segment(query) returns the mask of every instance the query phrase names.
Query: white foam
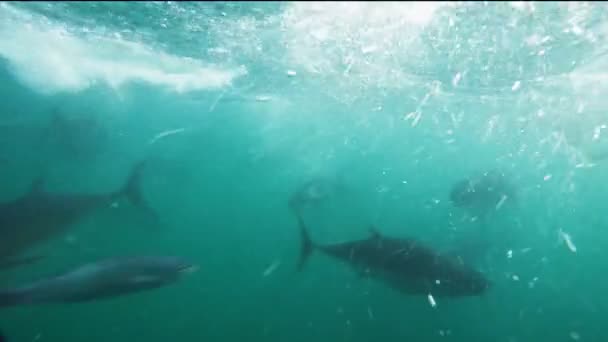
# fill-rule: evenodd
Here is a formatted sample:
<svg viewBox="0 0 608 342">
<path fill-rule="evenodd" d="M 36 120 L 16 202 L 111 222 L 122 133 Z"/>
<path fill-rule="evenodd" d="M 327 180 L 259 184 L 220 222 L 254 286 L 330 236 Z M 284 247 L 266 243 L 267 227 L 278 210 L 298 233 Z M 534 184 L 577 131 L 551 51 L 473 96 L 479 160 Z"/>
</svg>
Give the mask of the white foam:
<svg viewBox="0 0 608 342">
<path fill-rule="evenodd" d="M 420 80 L 409 72 L 408 68 L 404 66 L 404 61 L 422 60 L 424 50 L 420 40 L 420 33 L 431 23 L 439 9 L 454 4 L 442 2 L 405 2 L 401 3 L 379 2 L 374 3 L 358 2 L 293 2 L 282 15 L 282 25 L 284 44 L 288 47 L 287 58 L 289 65 L 298 66 L 300 71 L 312 74 L 314 78 L 327 79 L 338 83 L 335 92 L 342 102 L 351 102 L 363 94 L 369 87 L 400 88 L 414 84 L 420 84 Z"/>
<path fill-rule="evenodd" d="M 138 42 L 124 40 L 119 36 L 109 37 L 73 34 L 57 23 L 51 22 L 47 19 L 15 8 L 5 3 L 0 5 L 0 55 L 8 61 L 19 80 L 37 91 L 45 93 L 53 93 L 61 91 L 79 91 L 99 83 L 104 83 L 115 88 L 130 82 L 137 81 L 167 88 L 177 92 L 185 92 L 197 90 L 220 88 L 230 85 L 232 80 L 247 73 L 245 68 L 228 69 L 205 65 L 202 61 L 168 54 L 154 49 Z"/>
</svg>

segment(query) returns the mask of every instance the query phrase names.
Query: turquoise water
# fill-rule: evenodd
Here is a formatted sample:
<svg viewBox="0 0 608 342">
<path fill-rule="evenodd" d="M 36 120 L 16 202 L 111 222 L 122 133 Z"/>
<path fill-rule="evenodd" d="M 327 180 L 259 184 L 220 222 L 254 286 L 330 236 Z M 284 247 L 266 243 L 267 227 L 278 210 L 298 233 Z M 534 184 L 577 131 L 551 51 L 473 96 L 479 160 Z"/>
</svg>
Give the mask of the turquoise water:
<svg viewBox="0 0 608 342">
<path fill-rule="evenodd" d="M 358 341 L 381 340 L 440 341 L 601 341 L 608 302 L 605 295 L 606 193 L 607 113 L 606 47 L 608 10 L 599 3 L 259 3 L 181 3 L 177 2 L 21 3 L 0 3 L 0 129 L 1 201 L 10 201 L 25 193 L 34 179 L 43 175 L 48 191 L 104 192 L 120 188 L 134 162 L 148 160 L 142 182 L 144 194 L 163 222 L 156 226 L 126 201 L 98 211 L 71 227 L 68 233 L 34 248 L 46 257 L 38 263 L 0 274 L 2 285 L 9 287 L 111 256 L 148 254 L 179 255 L 199 264 L 201 270 L 163 289 L 85 304 L 20 307 L 0 310 L 0 328 L 10 341 L 245 341 Z M 315 253 L 302 273 L 295 272 L 300 245 L 296 220 L 286 204 L 297 187 L 316 177 L 339 179 L 346 187 L 304 213 L 315 240 L 329 243 L 365 237 L 371 224 L 390 236 L 412 236 L 441 251 L 481 240 L 491 241 L 492 252 L 473 261 L 495 284 L 481 297 L 438 299 L 434 308 L 424 296 L 404 296 L 378 282 L 359 277 L 347 266 Z M 486 222 L 486 229 L 448 201 L 453 183 L 496 167 L 508 173 L 518 190 L 518 205 L 501 207 Z M 65 126 L 52 124 L 57 113 L 70 119 Z"/>
</svg>

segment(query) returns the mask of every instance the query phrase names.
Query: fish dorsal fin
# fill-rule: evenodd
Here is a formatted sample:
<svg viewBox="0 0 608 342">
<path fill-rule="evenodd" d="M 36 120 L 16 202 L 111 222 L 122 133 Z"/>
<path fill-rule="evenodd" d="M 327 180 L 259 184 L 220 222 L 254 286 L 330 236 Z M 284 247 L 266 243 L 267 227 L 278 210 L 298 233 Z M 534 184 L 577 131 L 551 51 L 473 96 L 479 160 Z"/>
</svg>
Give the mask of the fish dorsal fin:
<svg viewBox="0 0 608 342">
<path fill-rule="evenodd" d="M 382 238 L 382 234 L 380 232 L 376 227 L 377 226 L 371 225 L 368 229 L 371 235 L 371 238 L 375 239 L 379 239 Z"/>
<path fill-rule="evenodd" d="M 45 182 L 43 177 L 38 177 L 30 186 L 29 195 L 36 195 L 44 192 L 44 188 Z"/>
</svg>

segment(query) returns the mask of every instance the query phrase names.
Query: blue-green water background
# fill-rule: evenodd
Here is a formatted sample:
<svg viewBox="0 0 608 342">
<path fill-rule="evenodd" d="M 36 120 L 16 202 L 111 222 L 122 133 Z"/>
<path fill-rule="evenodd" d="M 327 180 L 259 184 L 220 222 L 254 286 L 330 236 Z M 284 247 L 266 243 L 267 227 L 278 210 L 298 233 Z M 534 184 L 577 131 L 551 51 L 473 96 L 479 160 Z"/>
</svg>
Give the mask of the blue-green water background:
<svg viewBox="0 0 608 342">
<path fill-rule="evenodd" d="M 200 271 L 170 287 L 118 299 L 79 305 L 4 309 L 0 314 L 2 328 L 11 341 L 245 341 L 367 341 L 372 340 L 453 341 L 603 341 L 606 312 L 606 190 L 603 161 L 592 157 L 608 149 L 603 132 L 607 118 L 606 8 L 600 3 L 468 3 L 455 5 L 344 3 L 57 3 L 0 3 L 1 198 L 7 201 L 22 195 L 37 176 L 44 175 L 48 190 L 93 192 L 119 188 L 135 161 L 149 159 L 143 178 L 144 194 L 163 220 L 162 228 L 153 226 L 127 203 L 101 211 L 74 226 L 69 234 L 40 247 L 47 259 L 33 266 L 2 275 L 2 285 L 13 285 L 113 255 L 177 254 L 199 263 Z M 371 223 L 387 234 L 416 237 L 441 250 L 476 237 L 476 226 L 447 201 L 452 183 L 491 168 L 501 168 L 513 176 L 519 190 L 519 206 L 501 211 L 491 222 L 495 251 L 479 264 L 496 285 L 482 297 L 440 301 L 433 309 L 425 297 L 405 297 L 375 282 L 360 278 L 344 265 L 316 254 L 301 274 L 294 271 L 300 247 L 296 223 L 286 204 L 290 194 L 312 177 L 337 177 L 351 189 L 305 213 L 315 239 L 326 242 L 364 237 Z M 43 139 L 54 110 L 74 118 L 93 118 L 102 135 L 83 132 L 74 142 L 86 152 L 76 155 L 60 144 Z M 560 238 L 560 229 L 570 235 L 577 248 L 574 254 Z M 149 143 L 160 132 L 184 128 L 183 132 Z"/>
</svg>

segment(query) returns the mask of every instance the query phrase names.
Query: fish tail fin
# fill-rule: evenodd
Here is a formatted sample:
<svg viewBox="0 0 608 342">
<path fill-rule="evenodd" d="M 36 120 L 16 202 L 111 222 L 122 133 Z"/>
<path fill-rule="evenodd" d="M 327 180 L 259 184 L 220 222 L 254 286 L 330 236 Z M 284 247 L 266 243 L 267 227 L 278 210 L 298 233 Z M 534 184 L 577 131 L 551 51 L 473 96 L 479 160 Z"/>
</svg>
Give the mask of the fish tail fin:
<svg viewBox="0 0 608 342">
<path fill-rule="evenodd" d="M 154 220 L 159 221 L 156 213 L 148 204 L 143 195 L 141 188 L 141 178 L 144 166 L 145 166 L 145 161 L 140 161 L 133 167 L 129 175 L 127 182 L 123 188 L 120 194 L 126 196 L 131 203 L 147 212 Z"/>
<path fill-rule="evenodd" d="M 298 201 L 296 197 L 294 196 L 293 196 L 289 199 L 288 204 L 288 205 L 290 209 L 294 214 L 299 215 L 298 209 L 299 209 Z"/>
<path fill-rule="evenodd" d="M 121 194 L 125 195 L 129 200 L 133 204 L 139 206 L 146 206 L 145 201 L 142 194 L 141 187 L 141 176 L 145 162 L 141 161 L 136 164 L 132 169 L 129 175 L 127 182 L 121 192 Z"/>
<path fill-rule="evenodd" d="M 297 270 L 300 271 L 302 270 L 306 262 L 312 253 L 314 249 L 314 245 L 311 239 L 306 226 L 301 215 L 298 214 L 297 216 L 301 239 L 301 246 L 299 259 L 297 267 Z"/>
</svg>

